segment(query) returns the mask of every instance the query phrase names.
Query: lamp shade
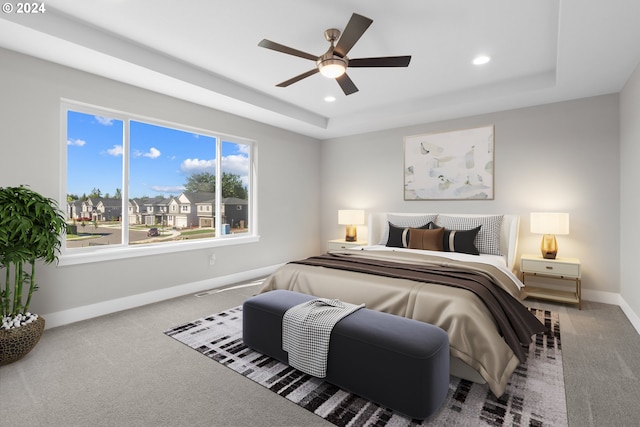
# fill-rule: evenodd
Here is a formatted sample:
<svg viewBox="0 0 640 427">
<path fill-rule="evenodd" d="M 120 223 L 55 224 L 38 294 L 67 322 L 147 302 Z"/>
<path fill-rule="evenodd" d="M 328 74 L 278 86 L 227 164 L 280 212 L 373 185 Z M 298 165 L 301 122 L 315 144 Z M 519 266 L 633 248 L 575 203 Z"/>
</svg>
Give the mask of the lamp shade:
<svg viewBox="0 0 640 427">
<path fill-rule="evenodd" d="M 360 225 L 365 223 L 364 218 L 364 210 L 338 210 L 338 224 L 343 225 Z"/>
<path fill-rule="evenodd" d="M 569 213 L 550 213 L 546 212 L 542 213 L 530 213 L 531 232 L 537 234 L 541 234 L 564 235 L 569 234 Z"/>
</svg>

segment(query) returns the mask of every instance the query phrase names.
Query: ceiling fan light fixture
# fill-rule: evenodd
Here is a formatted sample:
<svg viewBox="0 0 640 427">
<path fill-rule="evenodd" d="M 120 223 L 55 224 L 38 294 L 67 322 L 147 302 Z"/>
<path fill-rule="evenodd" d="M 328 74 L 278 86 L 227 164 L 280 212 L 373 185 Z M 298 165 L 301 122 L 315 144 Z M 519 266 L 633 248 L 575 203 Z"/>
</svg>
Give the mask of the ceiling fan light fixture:
<svg viewBox="0 0 640 427">
<path fill-rule="evenodd" d="M 318 69 L 322 75 L 328 78 L 336 78 L 342 76 L 346 72 L 347 64 L 345 60 L 341 58 L 333 56 L 335 57 L 318 60 Z"/>
</svg>

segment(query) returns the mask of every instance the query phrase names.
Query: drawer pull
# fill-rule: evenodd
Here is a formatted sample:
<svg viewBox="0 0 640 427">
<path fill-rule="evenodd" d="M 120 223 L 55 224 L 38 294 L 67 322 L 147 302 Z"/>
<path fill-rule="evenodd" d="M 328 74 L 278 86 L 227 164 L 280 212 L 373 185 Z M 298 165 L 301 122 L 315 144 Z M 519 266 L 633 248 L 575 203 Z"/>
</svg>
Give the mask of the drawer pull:
<svg viewBox="0 0 640 427">
<path fill-rule="evenodd" d="M 551 266 L 546 266 L 545 268 L 548 270 L 553 270 L 553 267 Z"/>
</svg>

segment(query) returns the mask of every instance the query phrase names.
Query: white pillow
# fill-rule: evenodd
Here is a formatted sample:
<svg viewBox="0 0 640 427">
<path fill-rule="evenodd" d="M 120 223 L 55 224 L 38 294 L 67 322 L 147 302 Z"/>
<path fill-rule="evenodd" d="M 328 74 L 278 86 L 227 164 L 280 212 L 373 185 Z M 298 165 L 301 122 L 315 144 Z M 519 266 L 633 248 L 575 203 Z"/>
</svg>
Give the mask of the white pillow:
<svg viewBox="0 0 640 427">
<path fill-rule="evenodd" d="M 438 215 L 436 224 L 451 230 L 470 230 L 480 225 L 481 227 L 475 239 L 474 243 L 480 253 L 495 255 L 502 255 L 500 245 L 500 236 L 503 218 L 503 215 L 480 216 L 460 216 Z"/>
</svg>

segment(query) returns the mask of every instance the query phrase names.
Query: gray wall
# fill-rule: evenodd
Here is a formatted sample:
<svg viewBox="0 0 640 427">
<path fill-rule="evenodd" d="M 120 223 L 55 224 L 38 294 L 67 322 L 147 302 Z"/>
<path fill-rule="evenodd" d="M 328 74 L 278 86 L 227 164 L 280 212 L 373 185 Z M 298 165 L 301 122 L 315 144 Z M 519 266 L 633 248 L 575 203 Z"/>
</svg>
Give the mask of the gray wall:
<svg viewBox="0 0 640 427">
<path fill-rule="evenodd" d="M 538 253 L 540 236 L 529 234 L 529 212 L 540 210 L 568 211 L 571 215 L 571 235 L 558 237 L 561 255 L 579 257 L 583 263 L 583 287 L 594 296 L 600 291 L 620 293 L 636 314 L 640 313 L 640 291 L 634 265 L 636 243 L 640 238 L 634 219 L 639 209 L 638 192 L 640 151 L 640 67 L 635 72 L 620 95 L 611 95 L 364 134 L 320 142 L 287 131 L 4 50 L 0 49 L 0 77 L 3 87 L 0 109 L 0 186 L 26 184 L 48 196 L 58 197 L 60 181 L 60 126 L 59 101 L 61 97 L 256 139 L 259 147 L 259 243 L 64 267 L 45 266 L 38 271 L 40 288 L 31 307 L 40 314 L 52 313 L 145 293 L 266 267 L 316 253 L 324 248 L 325 240 L 342 237 L 344 230 L 337 223 L 337 209 L 362 208 L 368 211 L 427 211 L 479 213 L 507 212 L 522 215 L 519 253 Z M 403 136 L 460 129 L 491 124 L 496 125 L 495 201 L 403 201 Z M 207 264 L 211 251 L 216 253 L 216 266 Z M 366 227 L 360 227 L 359 236 L 366 236 Z"/>
<path fill-rule="evenodd" d="M 322 248 L 316 228 L 319 221 L 319 163 L 320 145 L 316 140 L 225 113 L 185 102 L 6 50 L 0 49 L 0 80 L 2 84 L 0 107 L 0 127 L 2 134 L 0 161 L 0 186 L 28 185 L 47 196 L 57 198 L 60 192 L 60 145 L 60 97 L 254 139 L 258 142 L 258 201 L 260 242 L 256 243 L 88 264 L 57 267 L 51 265 L 40 267 L 38 274 L 40 289 L 35 296 L 31 309 L 43 315 L 147 292 L 151 292 L 274 265 L 296 258 L 315 254 Z M 216 255 L 216 265 L 210 266 L 208 260 L 213 251 Z"/>
<path fill-rule="evenodd" d="M 621 226 L 620 243 L 621 295 L 636 315 L 640 317 L 640 281 L 638 273 L 638 242 L 640 242 L 640 228 L 637 223 L 640 210 L 640 73 L 640 64 L 635 71 L 623 89 L 620 96 L 621 110 L 620 124 L 621 128 L 621 166 L 620 170 L 621 194 Z"/>
<path fill-rule="evenodd" d="M 619 98 L 617 94 L 597 97 L 396 129 L 322 141 L 322 227 L 324 240 L 341 237 L 343 231 L 336 221 L 338 208 L 363 208 L 368 212 L 377 211 L 472 213 L 512 213 L 521 215 L 519 253 L 538 254 L 541 236 L 529 233 L 529 214 L 533 211 L 558 211 L 570 213 L 570 235 L 558 236 L 559 256 L 580 258 L 583 265 L 583 287 L 591 291 L 604 291 L 616 293 L 620 291 L 619 266 L 620 253 L 619 242 L 619 172 L 620 162 L 619 129 Z M 491 201 L 403 201 L 403 136 L 462 129 L 495 124 L 495 199 Z M 366 235 L 362 226 L 358 235 Z"/>
</svg>

